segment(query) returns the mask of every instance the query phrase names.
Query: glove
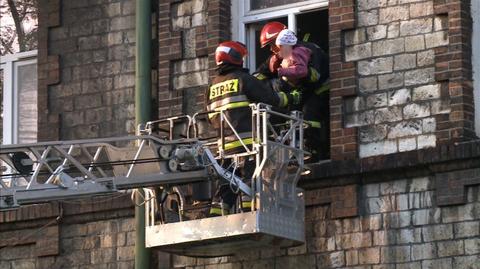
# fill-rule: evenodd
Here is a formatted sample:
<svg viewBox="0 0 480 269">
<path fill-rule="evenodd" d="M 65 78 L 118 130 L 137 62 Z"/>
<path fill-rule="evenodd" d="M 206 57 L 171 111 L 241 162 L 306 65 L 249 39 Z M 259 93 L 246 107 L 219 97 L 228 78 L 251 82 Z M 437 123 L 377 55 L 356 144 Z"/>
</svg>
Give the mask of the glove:
<svg viewBox="0 0 480 269">
<path fill-rule="evenodd" d="M 280 102 L 279 106 L 283 108 L 283 107 L 287 107 L 289 105 L 298 105 L 301 103 L 302 99 L 302 92 L 296 89 L 288 93 L 281 91 L 278 93 L 280 98 Z"/>
<path fill-rule="evenodd" d="M 252 75 L 257 78 L 259 80 L 267 80 L 268 78 L 266 75 L 259 72 L 257 72 Z"/>
<path fill-rule="evenodd" d="M 275 55 L 274 55 L 270 57 L 269 62 L 269 70 L 272 74 L 276 74 L 277 73 L 277 69 L 280 67 L 282 60 L 280 59 Z"/>
<path fill-rule="evenodd" d="M 293 105 L 299 105 L 301 103 L 302 97 L 302 92 L 296 89 L 292 90 L 287 96 L 289 96 L 289 103 Z"/>
</svg>

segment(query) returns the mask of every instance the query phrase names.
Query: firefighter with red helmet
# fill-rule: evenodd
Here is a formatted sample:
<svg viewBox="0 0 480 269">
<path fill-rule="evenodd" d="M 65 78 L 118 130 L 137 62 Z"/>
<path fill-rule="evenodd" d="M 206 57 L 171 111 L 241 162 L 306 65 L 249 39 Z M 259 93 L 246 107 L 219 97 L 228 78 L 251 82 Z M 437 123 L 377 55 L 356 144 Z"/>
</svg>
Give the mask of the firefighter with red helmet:
<svg viewBox="0 0 480 269">
<path fill-rule="evenodd" d="M 219 113 L 214 111 L 224 111 L 225 116 L 239 136 L 234 134 L 227 124 L 223 123 L 224 127 L 224 141 L 218 140 L 219 147 L 222 147 L 226 154 L 240 153 L 245 150 L 244 146 L 249 147 L 253 144 L 252 132 L 251 111 L 249 105 L 252 103 L 263 103 L 278 107 L 284 107 L 295 101 L 291 95 L 280 92 L 276 92 L 272 89 L 267 87 L 249 73 L 248 69 L 243 68 L 243 61 L 247 54 L 247 50 L 244 44 L 234 41 L 227 41 L 219 44 L 215 52 L 215 59 L 217 67 L 217 73 L 206 93 L 207 103 L 207 110 L 212 111 L 208 116 L 214 127 L 219 131 L 221 123 Z M 228 214 L 238 197 L 232 191 L 230 186 L 226 181 L 220 185 L 214 197 L 210 211 L 211 216 Z M 248 160 L 244 160 L 243 174 L 244 178 L 250 176 L 249 169 L 245 166 L 249 166 Z M 243 203 L 242 206 L 249 207 L 247 203 Z"/>
<path fill-rule="evenodd" d="M 301 96 L 302 101 L 300 106 L 290 108 L 303 110 L 305 123 L 306 121 L 310 126 L 305 131 L 305 148 L 312 153 L 312 157 L 310 161 L 314 161 L 328 158 L 329 154 L 329 144 L 325 142 L 329 140 L 329 82 L 329 63 L 327 54 L 317 45 L 313 43 L 300 41 L 297 42 L 296 37 L 292 38 L 283 34 L 291 35 L 284 24 L 277 22 L 270 22 L 263 27 L 260 36 L 260 41 L 262 49 L 269 46 L 272 54 L 257 70 L 255 75 L 259 80 L 278 78 L 282 78 L 274 85 L 281 90 L 289 93 L 294 96 Z M 281 49 L 282 45 L 289 45 L 293 61 L 298 62 L 300 64 L 290 68 L 286 68 Z M 293 39 L 294 43 L 290 43 Z"/>
</svg>

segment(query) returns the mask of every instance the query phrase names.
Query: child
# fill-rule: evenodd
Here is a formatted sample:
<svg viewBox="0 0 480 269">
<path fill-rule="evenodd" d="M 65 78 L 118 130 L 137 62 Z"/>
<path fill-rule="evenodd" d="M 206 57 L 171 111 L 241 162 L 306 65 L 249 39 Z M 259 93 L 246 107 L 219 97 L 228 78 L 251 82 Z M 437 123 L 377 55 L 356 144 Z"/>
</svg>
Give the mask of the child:
<svg viewBox="0 0 480 269">
<path fill-rule="evenodd" d="M 278 53 L 271 58 L 271 65 L 275 66 L 279 77 L 288 82 L 293 86 L 297 86 L 301 80 L 306 78 L 308 75 L 308 64 L 312 53 L 311 50 L 303 46 L 297 46 L 297 38 L 294 32 L 288 29 L 280 31 L 275 43 L 278 48 Z M 279 62 L 281 66 L 277 66 Z"/>
</svg>

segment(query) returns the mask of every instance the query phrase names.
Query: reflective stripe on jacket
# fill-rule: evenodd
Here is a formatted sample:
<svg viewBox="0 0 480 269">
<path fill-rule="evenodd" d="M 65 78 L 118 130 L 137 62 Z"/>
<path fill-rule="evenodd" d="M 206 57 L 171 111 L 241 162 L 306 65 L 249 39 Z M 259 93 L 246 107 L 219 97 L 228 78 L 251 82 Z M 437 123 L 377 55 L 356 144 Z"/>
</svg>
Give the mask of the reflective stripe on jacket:
<svg viewBox="0 0 480 269">
<path fill-rule="evenodd" d="M 253 145 L 252 134 L 252 127 L 250 103 L 264 103 L 275 106 L 279 105 L 280 101 L 279 95 L 270 88 L 267 87 L 256 78 L 249 74 L 247 70 L 237 66 L 226 65 L 218 67 L 218 74 L 213 80 L 211 85 L 208 89 L 206 94 L 207 100 L 207 111 L 218 111 L 209 114 L 208 116 L 214 127 L 218 130 L 220 129 L 220 111 L 224 110 L 224 116 L 230 123 L 238 134 L 241 134 L 242 143 L 234 134 L 234 133 L 226 122 L 223 123 L 225 145 L 220 145 L 227 151 L 245 151 L 242 142 L 246 145 Z"/>
</svg>

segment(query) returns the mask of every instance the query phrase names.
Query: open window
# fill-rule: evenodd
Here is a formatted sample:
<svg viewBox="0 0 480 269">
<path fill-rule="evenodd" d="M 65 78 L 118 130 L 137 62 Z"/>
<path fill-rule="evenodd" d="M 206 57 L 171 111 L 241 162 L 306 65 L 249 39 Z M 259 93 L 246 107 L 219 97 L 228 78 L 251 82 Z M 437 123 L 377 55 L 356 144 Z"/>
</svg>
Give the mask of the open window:
<svg viewBox="0 0 480 269">
<path fill-rule="evenodd" d="M 247 57 L 247 65 L 250 70 L 255 70 L 258 65 L 267 58 L 269 54 L 269 49 L 260 49 L 259 39 L 260 31 L 265 24 L 271 21 L 278 21 L 284 23 L 290 29 L 296 32 L 299 39 L 303 39 L 307 33 L 309 37 L 308 40 L 321 46 L 324 50 L 328 52 L 328 1 L 324 0 L 318 1 L 283 0 L 279 1 L 264 0 L 256 1 L 242 1 L 238 0 L 232 2 L 232 35 L 233 39 L 245 43 L 249 51 L 249 57 Z"/>
<path fill-rule="evenodd" d="M 249 52 L 246 63 L 251 72 L 255 70 L 268 58 L 271 53 L 269 48 L 261 48 L 259 41 L 261 28 L 267 23 L 273 21 L 278 21 L 286 25 L 297 34 L 298 39 L 318 44 L 327 54 L 329 50 L 328 34 L 328 0 L 300 1 L 302 0 L 281 0 L 275 1 L 269 0 L 249 1 L 237 0 L 232 2 L 232 38 L 246 44 Z M 320 105 L 327 108 L 329 107 L 328 97 Z M 324 142 L 330 144 L 329 138 Z M 327 129 L 329 124 L 325 124 Z M 328 114 L 324 117 L 329 118 Z"/>
</svg>

